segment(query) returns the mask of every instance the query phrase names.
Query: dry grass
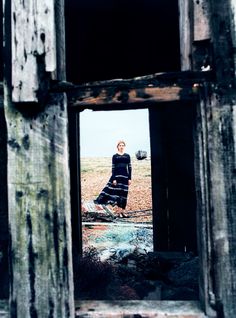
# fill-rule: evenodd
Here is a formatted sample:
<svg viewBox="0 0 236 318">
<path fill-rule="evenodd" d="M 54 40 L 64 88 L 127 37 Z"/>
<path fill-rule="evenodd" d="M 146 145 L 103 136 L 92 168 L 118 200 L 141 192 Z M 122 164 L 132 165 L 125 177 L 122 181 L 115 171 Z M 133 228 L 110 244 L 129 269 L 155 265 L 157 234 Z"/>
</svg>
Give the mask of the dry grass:
<svg viewBox="0 0 236 318">
<path fill-rule="evenodd" d="M 134 211 L 141 210 L 152 209 L 151 188 L 151 164 L 149 159 L 142 160 L 140 161 L 135 158 L 131 158 L 132 162 L 132 183 L 129 188 L 128 202 L 126 209 L 128 211 Z M 94 200 L 99 194 L 108 181 L 111 175 L 111 158 L 108 158 L 81 158 L 81 172 L 82 202 L 87 201 Z"/>
</svg>

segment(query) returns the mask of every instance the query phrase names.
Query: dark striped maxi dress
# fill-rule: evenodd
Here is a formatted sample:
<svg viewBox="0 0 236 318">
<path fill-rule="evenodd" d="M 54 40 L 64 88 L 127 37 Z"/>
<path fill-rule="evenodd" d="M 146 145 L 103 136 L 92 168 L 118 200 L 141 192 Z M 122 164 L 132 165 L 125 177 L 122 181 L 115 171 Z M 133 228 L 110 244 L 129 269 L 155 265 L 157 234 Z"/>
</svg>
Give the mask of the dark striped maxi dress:
<svg viewBox="0 0 236 318">
<path fill-rule="evenodd" d="M 97 198 L 94 202 L 100 204 L 107 204 L 116 205 L 124 210 L 127 204 L 128 188 L 129 190 L 128 180 L 131 180 L 131 175 L 132 171 L 130 155 L 126 153 L 121 155 L 117 153 L 112 156 L 112 174 L 108 182 Z M 113 185 L 113 180 L 117 180 L 117 185 Z"/>
</svg>

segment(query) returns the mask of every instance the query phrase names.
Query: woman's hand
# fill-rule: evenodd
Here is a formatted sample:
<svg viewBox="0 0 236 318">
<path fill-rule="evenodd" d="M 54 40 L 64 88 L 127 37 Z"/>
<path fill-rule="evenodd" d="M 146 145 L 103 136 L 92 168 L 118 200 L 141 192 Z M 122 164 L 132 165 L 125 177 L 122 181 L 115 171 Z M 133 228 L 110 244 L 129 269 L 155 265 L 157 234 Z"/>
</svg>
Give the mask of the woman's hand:
<svg viewBox="0 0 236 318">
<path fill-rule="evenodd" d="M 116 180 L 112 180 L 114 181 L 112 182 L 115 187 L 117 185 L 117 181 Z"/>
<path fill-rule="evenodd" d="M 132 184 L 131 183 L 131 180 L 128 180 L 128 185 Z"/>
</svg>

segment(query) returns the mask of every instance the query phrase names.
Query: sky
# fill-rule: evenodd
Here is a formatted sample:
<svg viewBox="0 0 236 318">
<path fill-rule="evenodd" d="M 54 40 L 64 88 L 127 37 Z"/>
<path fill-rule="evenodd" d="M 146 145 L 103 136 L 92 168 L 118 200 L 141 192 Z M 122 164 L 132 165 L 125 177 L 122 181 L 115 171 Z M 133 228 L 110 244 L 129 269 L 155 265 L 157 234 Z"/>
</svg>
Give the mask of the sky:
<svg viewBox="0 0 236 318">
<path fill-rule="evenodd" d="M 126 143 L 126 147 L 125 152 L 129 153 L 131 156 L 135 156 L 135 152 L 139 150 L 145 150 L 150 156 L 150 143 L 148 111 L 147 109 L 140 109 L 138 110 L 108 111 L 97 111 L 85 110 L 80 113 L 80 145 L 81 157 L 111 157 L 117 150 L 116 145 L 118 140 L 124 140 Z"/>
</svg>

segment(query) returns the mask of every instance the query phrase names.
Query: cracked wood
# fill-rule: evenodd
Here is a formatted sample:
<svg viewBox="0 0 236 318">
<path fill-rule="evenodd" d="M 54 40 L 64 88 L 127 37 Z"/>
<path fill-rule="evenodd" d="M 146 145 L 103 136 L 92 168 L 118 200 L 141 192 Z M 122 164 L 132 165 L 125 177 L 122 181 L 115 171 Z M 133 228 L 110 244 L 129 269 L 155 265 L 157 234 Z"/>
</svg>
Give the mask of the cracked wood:
<svg viewBox="0 0 236 318">
<path fill-rule="evenodd" d="M 37 102 L 39 97 L 40 92 L 39 91 L 42 86 L 45 88 L 42 82 L 47 73 L 53 73 L 56 69 L 56 50 L 55 29 L 54 6 L 54 0 L 47 0 L 35 1 L 37 0 L 28 1 L 12 0 L 11 18 L 12 32 L 11 36 L 12 40 L 12 98 L 14 102 Z"/>
</svg>

